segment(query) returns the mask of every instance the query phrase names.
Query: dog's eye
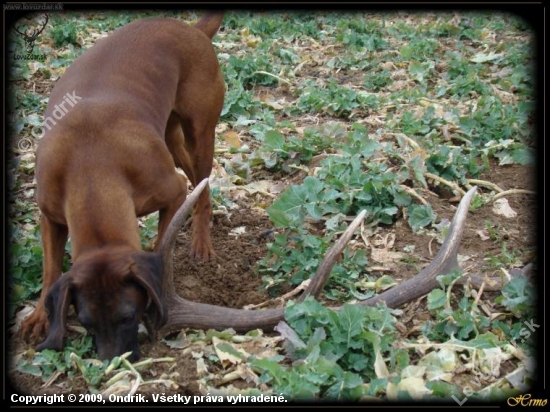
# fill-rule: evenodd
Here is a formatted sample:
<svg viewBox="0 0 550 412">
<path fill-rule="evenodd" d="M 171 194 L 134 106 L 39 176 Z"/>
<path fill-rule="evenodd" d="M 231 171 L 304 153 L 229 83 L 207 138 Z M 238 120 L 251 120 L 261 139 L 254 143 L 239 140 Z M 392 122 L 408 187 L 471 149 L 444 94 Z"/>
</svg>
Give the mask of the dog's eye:
<svg viewBox="0 0 550 412">
<path fill-rule="evenodd" d="M 127 325 L 133 323 L 134 319 L 134 315 L 130 313 L 123 316 L 119 319 L 120 324 L 125 325 Z"/>
</svg>

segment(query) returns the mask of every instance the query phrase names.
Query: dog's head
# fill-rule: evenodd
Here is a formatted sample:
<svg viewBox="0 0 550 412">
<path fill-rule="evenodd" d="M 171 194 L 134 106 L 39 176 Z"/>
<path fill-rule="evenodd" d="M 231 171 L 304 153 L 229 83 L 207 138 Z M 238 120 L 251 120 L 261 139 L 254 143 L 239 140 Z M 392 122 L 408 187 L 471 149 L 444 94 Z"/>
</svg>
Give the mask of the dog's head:
<svg viewBox="0 0 550 412">
<path fill-rule="evenodd" d="M 99 358 L 108 359 L 131 351 L 130 361 L 139 360 L 138 327 L 141 320 L 147 320 L 146 326 L 151 327 L 148 333 L 153 333 L 166 323 L 166 307 L 162 297 L 162 259 L 159 254 L 150 252 L 114 252 L 104 251 L 89 256 L 75 264 L 69 272 L 56 281 L 49 291 L 45 304 L 50 324 L 50 330 L 44 342 L 37 347 L 38 350 L 47 349 L 61 350 L 66 329 L 66 321 L 69 307 L 73 303 L 80 323 L 93 335 Z"/>
</svg>

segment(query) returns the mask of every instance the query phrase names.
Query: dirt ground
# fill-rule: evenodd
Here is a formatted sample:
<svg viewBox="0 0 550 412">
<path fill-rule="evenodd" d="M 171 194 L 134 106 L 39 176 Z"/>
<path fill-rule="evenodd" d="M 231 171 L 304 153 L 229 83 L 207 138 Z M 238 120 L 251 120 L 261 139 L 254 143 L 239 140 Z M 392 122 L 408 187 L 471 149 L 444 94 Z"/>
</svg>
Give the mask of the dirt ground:
<svg viewBox="0 0 550 412">
<path fill-rule="evenodd" d="M 175 261 L 175 286 L 182 297 L 196 301 L 236 308 L 251 304 L 257 304 L 269 299 L 267 293 L 261 290 L 261 278 L 254 273 L 254 264 L 266 254 L 269 238 L 263 235 L 272 227 L 268 217 L 257 208 L 253 208 L 253 199 L 240 199 L 237 207 L 228 213 L 214 215 L 212 233 L 213 242 L 217 255 L 211 262 L 198 263 L 188 256 L 190 241 L 189 230 L 182 231 L 178 239 Z M 526 251 L 521 258 L 521 266 L 534 261 L 536 217 L 535 198 L 531 195 L 518 194 L 507 197 L 511 207 L 517 212 L 517 217 L 508 219 L 494 215 L 490 203 L 469 214 L 460 253 L 470 257 L 471 272 L 496 276 L 495 269 L 488 269 L 484 258 L 487 254 L 498 255 L 502 247 L 501 243 L 481 240 L 477 231 L 485 227 L 485 222 L 500 225 L 509 249 Z M 144 337 L 142 345 L 142 357 L 160 358 L 173 357 L 176 361 L 157 364 L 142 376 L 147 379 L 169 376 L 176 384 L 169 387 L 151 385 L 140 387 L 137 393 L 149 394 L 162 392 L 166 394 L 199 395 L 200 391 L 197 381 L 197 362 L 190 352 L 171 348 L 161 340 L 151 343 Z M 393 226 L 383 229 L 383 233 L 396 233 L 394 250 L 401 250 L 408 245 L 415 245 L 415 255 L 419 258 L 416 264 L 401 264 L 398 270 L 389 273 L 395 280 L 400 281 L 415 275 L 420 267 L 424 267 L 431 258 L 429 248 L 431 236 L 414 235 L 404 221 L 400 220 Z M 88 386 L 82 377 L 69 379 L 62 374 L 46 387 L 39 377 L 10 370 L 9 382 L 17 393 L 39 394 L 86 393 Z M 506 190 L 517 188 L 534 190 L 534 176 L 532 167 L 515 165 L 499 167 L 495 165 L 490 175 L 482 176 Z M 424 299 L 404 308 L 403 320 L 408 329 L 414 327 L 413 320 L 428 316 Z M 452 218 L 457 205 L 435 195 L 428 198 L 439 218 Z M 31 348 L 13 335 L 11 341 L 12 356 Z M 437 251 L 438 246 L 433 241 L 432 254 Z M 484 299 L 490 299 L 495 294 L 485 293 Z M 72 317 L 68 323 L 78 324 Z"/>
</svg>

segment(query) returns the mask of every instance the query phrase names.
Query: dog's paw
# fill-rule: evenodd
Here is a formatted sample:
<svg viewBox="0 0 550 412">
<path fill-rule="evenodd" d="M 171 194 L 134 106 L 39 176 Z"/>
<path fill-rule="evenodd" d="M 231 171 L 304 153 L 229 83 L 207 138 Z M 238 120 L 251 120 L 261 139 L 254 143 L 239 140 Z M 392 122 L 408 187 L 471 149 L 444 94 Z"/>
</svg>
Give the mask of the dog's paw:
<svg viewBox="0 0 550 412">
<path fill-rule="evenodd" d="M 190 252 L 190 255 L 196 260 L 202 261 L 206 261 L 211 260 L 216 255 L 212 246 L 209 242 L 193 242 Z"/>
<path fill-rule="evenodd" d="M 49 325 L 46 312 L 42 309 L 36 308 L 33 313 L 26 318 L 23 322 L 19 331 L 20 336 L 27 342 L 36 342 L 41 341 L 48 331 Z"/>
</svg>

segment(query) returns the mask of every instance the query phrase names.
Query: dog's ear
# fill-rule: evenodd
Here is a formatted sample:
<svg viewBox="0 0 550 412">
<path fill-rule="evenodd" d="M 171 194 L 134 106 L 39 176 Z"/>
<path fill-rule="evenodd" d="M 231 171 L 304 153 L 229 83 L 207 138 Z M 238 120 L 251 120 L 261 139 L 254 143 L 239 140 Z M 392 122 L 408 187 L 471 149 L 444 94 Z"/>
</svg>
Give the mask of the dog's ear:
<svg viewBox="0 0 550 412">
<path fill-rule="evenodd" d="M 48 319 L 50 324 L 49 328 L 49 332 L 45 340 L 35 348 L 39 351 L 46 349 L 63 350 L 63 341 L 66 331 L 66 323 L 68 311 L 72 300 L 71 296 L 72 276 L 68 273 L 59 278 L 52 286 L 46 297 L 45 303 L 45 307 L 48 314 Z"/>
<path fill-rule="evenodd" d="M 157 330 L 164 326 L 167 320 L 167 311 L 162 286 L 163 264 L 161 255 L 157 253 L 145 252 L 138 252 L 133 256 L 134 262 L 130 267 L 130 273 L 134 280 L 146 290 L 149 297 L 150 302 L 147 307 L 145 314 L 147 318 L 145 324 L 151 337 L 155 335 Z"/>
</svg>

